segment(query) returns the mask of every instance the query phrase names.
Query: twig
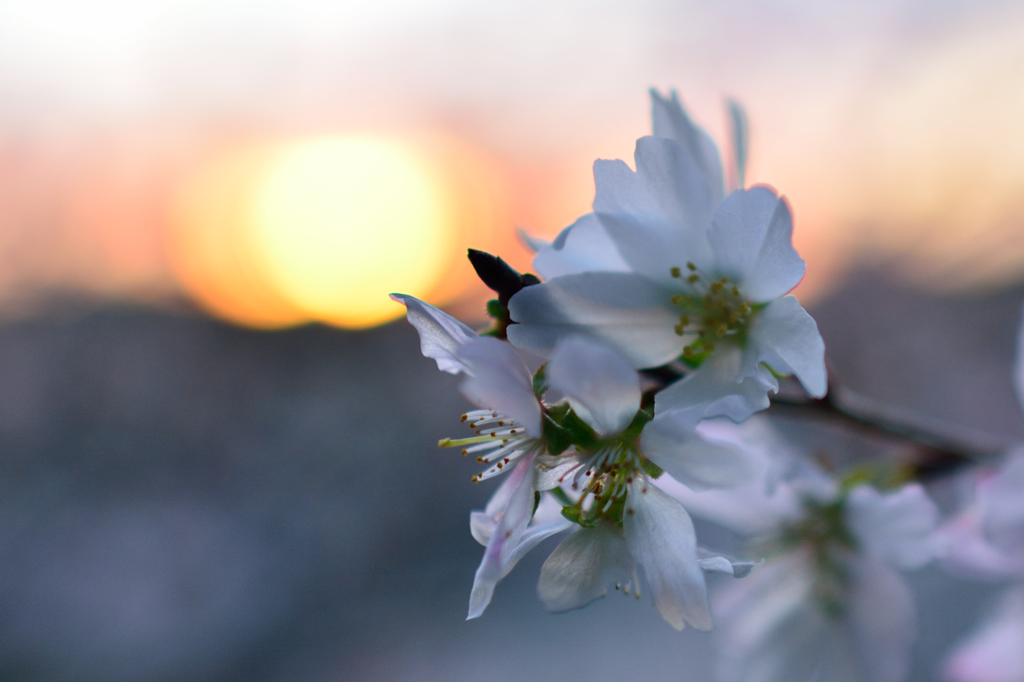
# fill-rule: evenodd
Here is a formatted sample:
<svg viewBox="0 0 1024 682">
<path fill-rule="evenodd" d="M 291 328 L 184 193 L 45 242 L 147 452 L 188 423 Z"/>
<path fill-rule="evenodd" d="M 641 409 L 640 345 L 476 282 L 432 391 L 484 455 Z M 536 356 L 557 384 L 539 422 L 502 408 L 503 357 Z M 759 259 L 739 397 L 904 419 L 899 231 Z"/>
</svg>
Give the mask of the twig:
<svg viewBox="0 0 1024 682">
<path fill-rule="evenodd" d="M 914 478 L 929 479 L 949 473 L 965 466 L 981 463 L 1007 451 L 1012 443 L 985 433 L 951 428 L 947 425 L 908 410 L 881 404 L 848 389 L 832 385 L 825 397 L 818 399 L 808 397 L 799 389 L 787 384 L 786 389 L 773 397 L 769 413 L 795 412 L 838 421 L 854 429 L 874 435 L 905 442 L 915 446 L 914 461 L 907 463 Z"/>
</svg>

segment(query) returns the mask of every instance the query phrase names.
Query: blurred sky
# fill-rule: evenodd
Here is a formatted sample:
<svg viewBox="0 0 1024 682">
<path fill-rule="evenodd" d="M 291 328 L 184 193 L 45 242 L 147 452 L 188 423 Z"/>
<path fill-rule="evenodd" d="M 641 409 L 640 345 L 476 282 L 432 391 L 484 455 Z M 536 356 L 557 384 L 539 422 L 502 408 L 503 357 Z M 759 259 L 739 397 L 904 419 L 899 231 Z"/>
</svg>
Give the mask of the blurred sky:
<svg viewBox="0 0 1024 682">
<path fill-rule="evenodd" d="M 647 87 L 677 88 L 696 119 L 723 139 L 722 97 L 737 97 L 747 107 L 753 134 L 750 181 L 770 183 L 790 198 L 796 217 L 796 243 L 810 266 L 801 296 L 819 295 L 855 262 L 894 258 L 907 274 L 944 289 L 1006 283 L 1024 275 L 1024 5 L 1002 0 L 892 0 L 845 3 L 814 0 L 693 2 L 470 2 L 466 0 L 348 2 L 203 0 L 0 0 L 0 297 L 8 309 L 23 309 L 40 292 L 67 289 L 161 302 L 183 291 L 229 319 L 240 306 L 270 311 L 266 325 L 299 321 L 313 315 L 264 282 L 267 255 L 235 248 L 246 229 L 222 228 L 254 190 L 238 168 L 258 168 L 261 151 L 318 136 L 355 134 L 410 140 L 420 159 L 448 184 L 452 257 L 423 290 L 436 301 L 457 300 L 469 279 L 461 254 L 464 245 L 495 249 L 523 268 L 529 260 L 512 235 L 518 225 L 537 235 L 552 235 L 590 207 L 594 158 L 631 158 L 635 139 L 649 131 Z M 386 252 L 376 247 L 359 257 L 386 265 Z M 203 254 L 211 241 L 231 253 Z"/>
</svg>

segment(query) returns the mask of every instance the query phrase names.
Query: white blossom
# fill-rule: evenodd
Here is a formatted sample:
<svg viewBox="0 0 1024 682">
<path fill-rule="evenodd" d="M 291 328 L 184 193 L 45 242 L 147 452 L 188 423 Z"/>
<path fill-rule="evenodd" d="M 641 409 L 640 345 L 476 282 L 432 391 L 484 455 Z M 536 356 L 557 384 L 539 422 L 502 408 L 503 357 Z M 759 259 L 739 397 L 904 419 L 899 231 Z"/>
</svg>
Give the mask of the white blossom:
<svg viewBox="0 0 1024 682">
<path fill-rule="evenodd" d="M 493 338 L 481 337 L 453 317 L 413 297 L 395 294 L 391 297 L 407 306 L 407 318 L 420 333 L 422 354 L 435 360 L 440 370 L 466 375 L 459 387 L 465 397 L 481 409 L 464 414 L 461 419 L 476 431 L 472 437 L 460 439 L 443 439 L 439 445 L 459 447 L 464 455 L 472 455 L 488 469 L 473 477 L 474 482 L 487 479 L 506 471 L 512 472 L 491 498 L 485 510 L 471 514 L 471 529 L 475 538 L 486 547 L 471 593 L 468 618 L 478 618 L 490 603 L 496 584 L 507 575 L 526 552 L 544 538 L 569 527 L 570 523 L 539 524 L 529 528 L 534 509 L 535 477 L 533 462 L 544 447 L 541 437 L 541 404 L 534 391 L 530 371 L 511 347 Z"/>
<path fill-rule="evenodd" d="M 808 682 L 815 680 L 862 682 L 898 682 L 906 677 L 916 628 L 913 604 L 907 585 L 898 571 L 919 568 L 940 554 L 943 545 L 934 533 L 939 513 L 919 484 L 883 492 L 863 483 L 843 485 L 803 459 L 786 454 L 786 448 L 766 426 L 755 419 L 740 427 L 724 424 L 715 425 L 720 438 L 733 431 L 736 442 L 754 443 L 751 454 L 759 463 L 760 476 L 754 482 L 729 490 L 694 493 L 681 487 L 666 488 L 697 515 L 728 527 L 749 538 L 752 547 L 769 555 L 766 565 L 741 584 L 732 585 L 718 596 L 716 615 L 720 623 L 720 678 L 726 682 Z"/>
<path fill-rule="evenodd" d="M 548 281 L 522 289 L 508 303 L 512 321 L 507 337 L 515 345 L 549 356 L 560 339 L 582 334 L 613 344 L 638 368 L 659 366 L 681 358 L 695 368 L 686 378 L 662 391 L 657 397 L 656 412 L 687 411 L 695 419 L 725 415 L 739 422 L 768 405 L 767 393 L 778 389 L 776 374 L 795 374 L 811 395 L 820 397 L 826 390 L 823 343 L 814 322 L 793 297 L 785 295 L 802 279 L 806 267 L 791 245 L 792 221 L 787 202 L 766 186 L 738 190 L 723 199 L 721 164 L 711 139 L 692 125 L 677 102 L 656 99 L 655 123 L 674 137 L 645 137 L 637 141 L 634 172 L 623 161 L 595 161 L 596 194 L 593 213 L 582 217 L 548 247 L 540 244 L 534 267 Z"/>
<path fill-rule="evenodd" d="M 537 594 L 546 608 L 556 612 L 582 607 L 605 594 L 610 586 L 639 594 L 638 567 L 663 619 L 678 630 L 688 624 L 703 631 L 712 627 L 704 570 L 721 571 L 740 576 L 749 571 L 749 565 L 735 565 L 719 557 L 701 559 L 698 555 L 695 531 L 686 509 L 656 486 L 645 460 L 699 489 L 737 484 L 749 474 L 736 449 L 702 439 L 672 417 L 657 418 L 645 424 L 638 438 L 625 433 L 638 417 L 641 395 L 639 376 L 625 358 L 612 348 L 584 337 L 570 337 L 558 343 L 546 371 L 552 388 L 565 396 L 574 413 L 594 430 L 597 438 L 591 449 L 541 460 L 540 465 L 558 473 L 548 477 L 548 485 L 561 485 L 576 494 L 575 510 L 582 526 L 569 535 L 543 564 Z"/>
</svg>

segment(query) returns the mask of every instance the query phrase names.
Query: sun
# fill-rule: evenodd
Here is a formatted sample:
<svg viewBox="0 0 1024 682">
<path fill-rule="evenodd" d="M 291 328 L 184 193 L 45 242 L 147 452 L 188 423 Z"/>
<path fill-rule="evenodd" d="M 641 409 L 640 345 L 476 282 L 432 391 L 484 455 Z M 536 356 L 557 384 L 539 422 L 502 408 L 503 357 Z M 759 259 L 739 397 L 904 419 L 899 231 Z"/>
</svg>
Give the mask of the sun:
<svg viewBox="0 0 1024 682">
<path fill-rule="evenodd" d="M 398 291 L 439 304 L 460 301 L 479 284 L 460 246 L 501 252 L 510 219 L 508 184 L 499 164 L 473 145 L 453 135 L 424 131 L 401 134 L 335 134 L 285 140 L 265 140 L 231 147 L 199 164 L 178 189 L 168 225 L 168 258 L 178 282 L 207 312 L 245 326 L 270 329 L 317 321 L 348 328 L 372 327 L 402 315 L 405 309 L 392 302 L 387 294 Z"/>
<path fill-rule="evenodd" d="M 386 295 L 392 291 L 408 291 L 423 296 L 444 274 L 445 262 L 454 246 L 446 194 L 433 178 L 430 170 L 412 151 L 392 139 L 364 136 L 333 136 L 306 140 L 285 146 L 257 184 L 251 209 L 252 238 L 257 261 L 278 293 L 311 318 L 351 328 L 376 325 L 400 314 Z"/>
</svg>

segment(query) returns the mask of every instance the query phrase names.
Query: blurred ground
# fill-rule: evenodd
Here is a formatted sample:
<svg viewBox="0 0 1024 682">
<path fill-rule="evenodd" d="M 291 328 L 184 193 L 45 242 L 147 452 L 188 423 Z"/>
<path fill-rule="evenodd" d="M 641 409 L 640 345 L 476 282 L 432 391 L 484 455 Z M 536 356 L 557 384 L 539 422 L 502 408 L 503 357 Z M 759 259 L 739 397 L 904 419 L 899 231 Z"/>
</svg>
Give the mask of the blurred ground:
<svg viewBox="0 0 1024 682">
<path fill-rule="evenodd" d="M 458 417 L 465 407 L 452 378 L 420 356 L 415 332 L 404 323 L 357 333 L 314 327 L 271 333 L 242 330 L 192 314 L 125 308 L 91 310 L 66 300 L 36 317 L 0 326 L 0 680 L 169 681 L 634 679 L 705 680 L 711 673 L 712 636 L 688 631 L 680 635 L 663 624 L 649 604 L 611 597 L 583 612 L 546 616 L 532 593 L 539 567 L 551 547 L 535 550 L 501 586 L 485 617 L 467 624 L 463 618 L 480 549 L 468 534 L 468 510 L 482 505 L 493 486 L 470 484 L 474 464 L 435 447 L 437 438 L 461 433 Z M 880 400 L 918 409 L 946 422 L 1015 438 L 1024 436 L 1024 426 L 1009 377 L 1024 288 L 953 298 L 921 293 L 877 272 L 861 272 L 813 310 L 827 342 L 833 377 Z M 955 581 L 930 568 L 914 578 L 922 631 L 913 680 L 933 679 L 939 656 L 993 596 L 994 588 Z"/>
</svg>

